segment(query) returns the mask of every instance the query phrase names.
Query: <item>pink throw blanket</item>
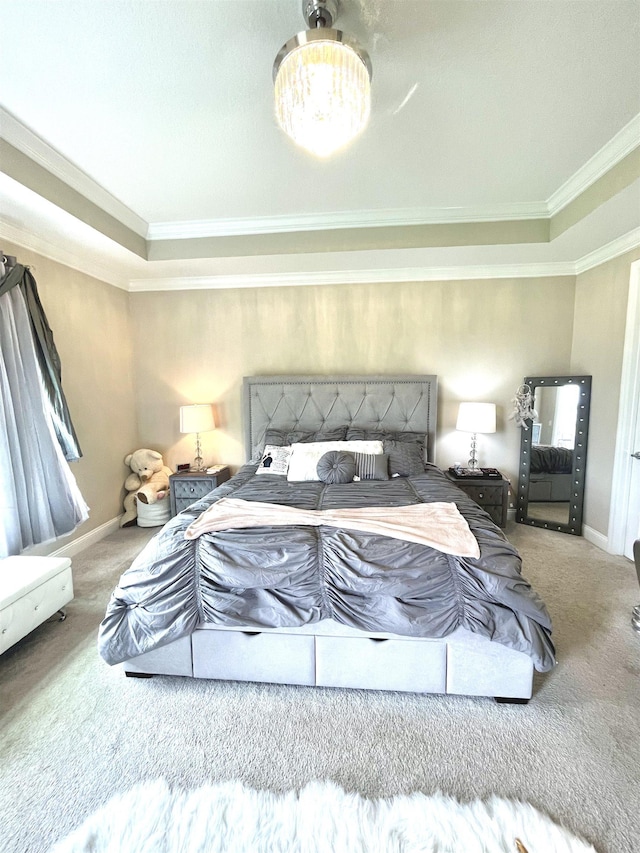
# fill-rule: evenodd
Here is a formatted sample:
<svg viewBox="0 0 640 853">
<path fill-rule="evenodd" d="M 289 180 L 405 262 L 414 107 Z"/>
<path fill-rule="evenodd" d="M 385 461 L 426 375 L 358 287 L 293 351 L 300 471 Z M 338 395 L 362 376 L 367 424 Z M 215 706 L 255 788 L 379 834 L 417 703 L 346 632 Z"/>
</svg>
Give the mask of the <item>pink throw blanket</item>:
<svg viewBox="0 0 640 853">
<path fill-rule="evenodd" d="M 454 502 L 421 503 L 407 506 L 393 507 L 342 508 L 331 510 L 307 510 L 275 504 L 230 498 L 221 498 L 200 515 L 185 531 L 185 538 L 194 539 L 205 533 L 233 529 L 268 526 L 324 526 L 339 527 L 373 533 L 429 546 L 445 553 L 465 557 L 478 558 L 480 554 L 478 542 Z"/>
</svg>

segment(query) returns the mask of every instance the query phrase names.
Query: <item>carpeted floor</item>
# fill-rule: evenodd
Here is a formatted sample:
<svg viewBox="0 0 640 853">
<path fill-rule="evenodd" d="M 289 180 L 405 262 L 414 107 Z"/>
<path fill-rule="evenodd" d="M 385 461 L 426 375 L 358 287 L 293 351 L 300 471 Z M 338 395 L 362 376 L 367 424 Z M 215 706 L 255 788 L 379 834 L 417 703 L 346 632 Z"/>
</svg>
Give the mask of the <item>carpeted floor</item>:
<svg viewBox="0 0 640 853">
<path fill-rule="evenodd" d="M 119 531 L 73 559 L 76 595 L 64 623 L 48 622 L 0 657 L 0 849 L 5 853 L 37 853 L 48 849 L 112 796 L 142 781 L 162 778 L 185 789 L 233 779 L 274 793 L 300 788 L 313 779 L 333 781 L 345 789 L 371 797 L 440 792 L 465 800 L 493 795 L 524 800 L 596 847 L 600 853 L 633 853 L 640 837 L 640 637 L 630 628 L 631 609 L 640 599 L 634 566 L 623 558 L 611 557 L 580 538 L 510 523 L 506 533 L 523 555 L 524 573 L 546 601 L 554 620 L 559 665 L 552 673 L 536 677 L 534 698 L 528 706 L 500 706 L 487 699 L 212 682 L 176 678 L 126 679 L 118 668 L 109 668 L 96 654 L 96 631 L 113 585 L 154 530 L 131 528 Z"/>
</svg>

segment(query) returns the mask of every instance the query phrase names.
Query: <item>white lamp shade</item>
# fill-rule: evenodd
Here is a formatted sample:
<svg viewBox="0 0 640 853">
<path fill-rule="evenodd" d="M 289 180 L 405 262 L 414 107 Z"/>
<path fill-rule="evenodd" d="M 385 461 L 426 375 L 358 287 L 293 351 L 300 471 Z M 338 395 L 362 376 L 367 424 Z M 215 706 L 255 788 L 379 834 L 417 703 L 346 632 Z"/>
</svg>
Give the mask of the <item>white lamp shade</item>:
<svg viewBox="0 0 640 853">
<path fill-rule="evenodd" d="M 190 405 L 180 407 L 180 431 L 183 433 L 200 433 L 215 430 L 215 421 L 211 404 L 202 404 L 200 405 Z"/>
<path fill-rule="evenodd" d="M 456 429 L 462 431 L 473 433 L 496 433 L 496 405 L 492 403 L 468 402 L 461 402 L 459 408 Z"/>
</svg>

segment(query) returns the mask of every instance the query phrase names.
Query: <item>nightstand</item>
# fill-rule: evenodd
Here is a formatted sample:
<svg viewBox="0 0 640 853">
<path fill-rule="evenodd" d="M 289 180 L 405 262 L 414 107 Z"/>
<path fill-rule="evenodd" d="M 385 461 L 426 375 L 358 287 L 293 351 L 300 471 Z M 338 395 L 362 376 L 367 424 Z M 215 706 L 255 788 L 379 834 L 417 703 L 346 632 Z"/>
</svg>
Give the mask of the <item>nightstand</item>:
<svg viewBox="0 0 640 853">
<path fill-rule="evenodd" d="M 464 492 L 488 513 L 494 522 L 502 528 L 506 527 L 509 489 L 510 482 L 505 478 L 483 478 L 473 479 L 457 478 L 445 470 L 447 478 Z"/>
<path fill-rule="evenodd" d="M 182 511 L 230 478 L 230 471 L 227 466 L 223 466 L 216 473 L 196 472 L 182 472 L 174 474 L 169 477 L 171 514 L 173 517 Z"/>
</svg>

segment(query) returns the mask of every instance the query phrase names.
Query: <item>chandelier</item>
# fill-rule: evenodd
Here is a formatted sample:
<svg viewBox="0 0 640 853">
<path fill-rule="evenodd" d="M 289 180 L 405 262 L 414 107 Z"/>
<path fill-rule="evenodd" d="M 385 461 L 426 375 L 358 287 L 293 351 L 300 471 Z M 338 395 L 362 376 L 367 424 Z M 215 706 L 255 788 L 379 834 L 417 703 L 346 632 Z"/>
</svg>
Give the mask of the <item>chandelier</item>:
<svg viewBox="0 0 640 853">
<path fill-rule="evenodd" d="M 285 43 L 276 57 L 273 69 L 276 117 L 280 126 L 297 145 L 320 157 L 327 157 L 350 142 L 366 126 L 370 112 L 370 97 L 371 63 L 367 53 L 341 31 L 331 28 L 337 16 L 338 0 L 302 0 L 303 14 L 311 29 L 298 34 Z"/>
</svg>

